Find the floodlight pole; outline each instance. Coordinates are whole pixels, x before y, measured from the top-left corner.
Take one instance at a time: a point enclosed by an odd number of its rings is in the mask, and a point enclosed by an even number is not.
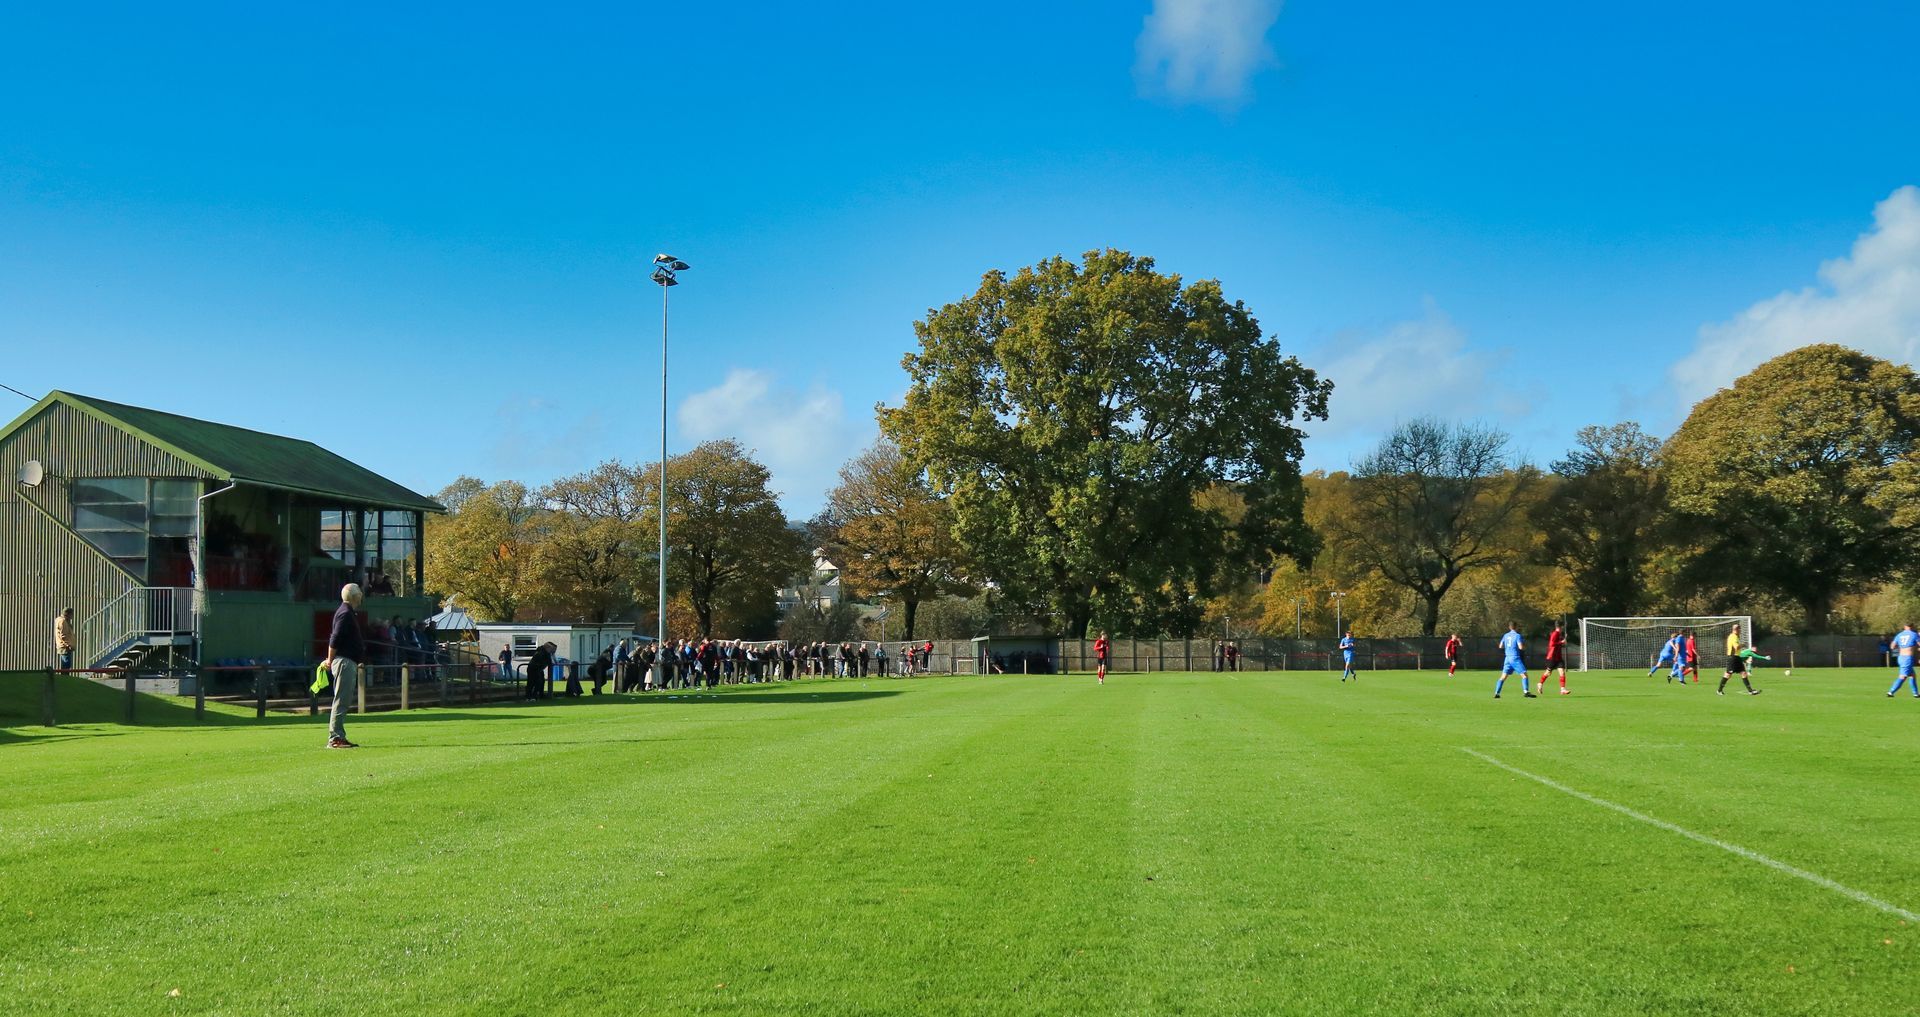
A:
[[[658,663],[663,660],[666,646],[667,580],[667,488],[668,420],[668,312],[671,284],[663,282],[661,286],[662,297],[661,436],[659,487],[657,503],[659,519],[657,574],[656,674],[655,687],[660,688],[663,676]]]
[[[1336,606],[1336,639],[1341,638],[1344,634],[1342,619],[1343,598],[1347,595],[1343,592],[1335,592],[1331,594]]]
[[[667,254],[658,254],[653,261],[655,267],[650,277],[662,290],[661,443],[658,500],[659,525],[656,648],[654,681],[655,689],[663,686],[665,674],[667,591],[667,475],[668,441],[668,319],[670,289],[677,284],[677,272],[690,266]]]

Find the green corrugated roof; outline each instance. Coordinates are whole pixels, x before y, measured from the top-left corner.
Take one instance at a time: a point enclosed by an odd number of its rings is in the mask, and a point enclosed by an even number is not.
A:
[[[86,412],[208,470],[222,479],[333,498],[348,504],[445,512],[442,505],[308,441],[57,391],[42,402],[60,401]]]

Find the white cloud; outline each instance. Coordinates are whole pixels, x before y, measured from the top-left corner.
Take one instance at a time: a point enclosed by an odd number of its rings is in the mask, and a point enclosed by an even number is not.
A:
[[[1833,341],[1879,357],[1912,363],[1920,353],[1920,189],[1910,185],[1897,189],[1874,208],[1874,227],[1856,239],[1848,256],[1824,262],[1818,270],[1819,284],[1761,300],[1730,320],[1701,326],[1697,347],[1672,368],[1672,377],[1683,389],[1703,396],[1725,386],[1769,358],[1807,344]]]
[[[1490,381],[1507,360],[1505,353],[1469,350],[1464,332],[1430,299],[1424,301],[1422,317],[1393,324],[1376,333],[1356,332],[1338,336],[1316,356],[1302,358],[1322,376],[1335,383],[1327,421],[1306,425],[1313,438],[1308,444],[1308,467],[1343,469],[1367,451],[1398,422],[1428,414],[1450,419],[1491,411],[1524,416],[1531,406],[1490,403],[1490,394],[1506,391]]]
[[[757,370],[732,368],[717,386],[685,396],[678,409],[678,438],[692,442],[732,438],[751,450],[772,474],[772,484],[791,516],[808,517],[824,502],[824,494],[836,483],[839,466],[873,439],[873,428],[859,426],[846,415],[842,394],[816,384],[803,390],[777,384],[773,373]]]
[[[1279,16],[1283,0],[1155,0],[1136,43],[1135,77],[1143,93],[1161,95],[1176,101],[1236,107],[1248,100],[1253,75],[1278,62],[1265,37]]]

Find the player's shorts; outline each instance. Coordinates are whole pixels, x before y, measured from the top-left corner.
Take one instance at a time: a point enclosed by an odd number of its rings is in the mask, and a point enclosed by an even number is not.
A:
[[[1515,658],[1508,658],[1503,662],[1502,675],[1516,673],[1525,675],[1527,672],[1527,668],[1523,659]]]
[[[1914,655],[1903,655],[1896,657],[1899,675],[1905,677],[1912,677],[1915,672],[1916,659]]]
[[[1745,660],[1737,655],[1729,657],[1725,671],[1728,673],[1745,673]]]
[[[1564,667],[1564,655],[1561,653],[1549,653],[1545,659],[1545,666],[1550,669]]]
[[[1669,650],[1661,652],[1657,660],[1656,664],[1665,664],[1675,660],[1675,655]]]

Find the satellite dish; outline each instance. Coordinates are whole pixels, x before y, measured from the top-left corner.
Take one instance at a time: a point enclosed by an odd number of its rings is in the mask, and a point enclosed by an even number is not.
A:
[[[44,465],[38,460],[28,460],[20,466],[17,472],[17,480],[20,485],[30,488],[37,487],[45,481],[46,473]]]

